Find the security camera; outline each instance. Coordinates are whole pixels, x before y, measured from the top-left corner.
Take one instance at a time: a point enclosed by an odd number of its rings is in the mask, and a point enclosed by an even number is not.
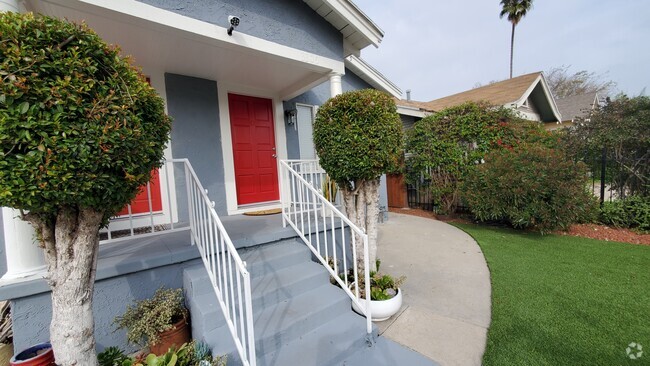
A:
[[[229,17],[228,15],[228,20],[230,24],[230,27],[229,27],[227,32],[229,36],[232,36],[232,33],[234,29],[235,28],[239,25],[240,21],[240,19],[239,17],[230,15]]]

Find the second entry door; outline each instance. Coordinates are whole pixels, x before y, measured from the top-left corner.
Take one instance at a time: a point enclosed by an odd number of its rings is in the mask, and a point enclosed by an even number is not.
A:
[[[239,205],[251,204],[279,200],[279,195],[272,101],[268,99],[233,94],[229,94],[228,98],[232,138],[237,198]]]

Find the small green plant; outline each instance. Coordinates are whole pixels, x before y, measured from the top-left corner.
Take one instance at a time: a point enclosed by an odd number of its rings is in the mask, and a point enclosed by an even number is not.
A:
[[[396,296],[399,289],[407,279],[404,275],[396,279],[390,275],[380,273],[379,270],[381,262],[378,258],[376,261],[376,271],[371,270],[369,274],[371,286],[370,294],[371,300],[376,301],[387,300]],[[364,274],[360,272],[359,277],[360,282],[359,291],[360,298],[365,298]],[[354,278],[353,270],[350,270],[348,274],[348,281],[353,282]]]
[[[172,347],[163,355],[157,356],[154,354],[143,355],[137,358],[127,358],[118,366],[226,366],[227,362],[227,356],[220,356],[212,357],[210,349],[208,345],[202,342],[198,342],[194,341],[184,344],[177,349]]]
[[[650,231],[650,197],[646,197],[638,195],[633,195],[621,200],[617,200],[604,203],[600,210],[599,216],[599,220],[602,224],[609,225],[620,228],[631,228],[636,229],[642,232],[646,232]]]
[[[114,319],[119,329],[127,329],[127,338],[129,342],[140,345],[152,345],[156,344],[160,341],[159,334],[174,327],[172,326],[179,321],[188,317],[188,312],[184,305],[184,300],[182,289],[169,289],[159,288],[152,298],[139,301],[134,304],[129,306],[124,314]]]
[[[108,347],[98,354],[98,360],[99,366],[121,366],[124,361],[129,358],[124,354],[122,350],[117,347],[111,346],[113,347]]]

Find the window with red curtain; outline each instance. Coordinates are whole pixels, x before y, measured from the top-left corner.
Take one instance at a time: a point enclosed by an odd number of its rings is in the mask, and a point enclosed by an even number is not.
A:
[[[151,199],[151,212],[158,212],[162,211],[162,204],[160,182],[158,169],[154,169],[151,173],[151,179],[149,183],[151,195],[150,197],[147,189],[147,185],[140,187],[139,193],[131,203],[131,213],[135,215],[136,214],[149,213],[150,209],[149,204],[149,199]],[[129,215],[128,206],[125,206],[118,214],[119,216]],[[150,77],[146,77],[146,81],[151,85]]]

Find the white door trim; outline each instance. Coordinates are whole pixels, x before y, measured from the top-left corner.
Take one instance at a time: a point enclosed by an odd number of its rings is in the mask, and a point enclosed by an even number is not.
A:
[[[221,144],[223,160],[227,209],[228,215],[240,214],[245,212],[280,207],[280,201],[258,204],[253,206],[249,205],[240,207],[237,202],[237,191],[235,179],[234,157],[233,153],[232,138],[228,100],[229,93],[262,98],[271,99],[273,111],[275,140],[277,159],[287,159],[286,136],[282,101],[277,93],[258,89],[236,84],[217,81],[219,108],[219,119],[221,135]],[[278,180],[281,178],[278,170]]]

